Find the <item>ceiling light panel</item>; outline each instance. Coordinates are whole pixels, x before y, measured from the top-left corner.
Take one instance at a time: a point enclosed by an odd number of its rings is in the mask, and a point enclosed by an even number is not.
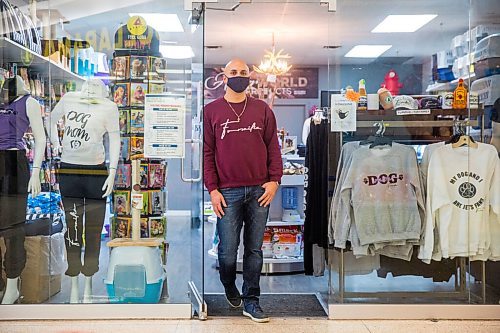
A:
[[[159,32],[184,32],[183,27],[177,15],[175,14],[168,14],[146,13],[129,13],[129,17],[135,16],[139,16],[143,17],[146,21],[148,25],[152,27]]]
[[[162,53],[163,57],[170,59],[186,59],[191,58],[195,56],[193,50],[190,46],[165,45],[160,45],[160,52]]]
[[[354,47],[345,55],[345,57],[356,58],[377,58],[392,47],[392,45],[358,45]]]
[[[378,25],[370,32],[375,33],[383,33],[406,32],[414,32],[418,30],[438,16],[434,14],[426,14],[424,15],[389,15]]]

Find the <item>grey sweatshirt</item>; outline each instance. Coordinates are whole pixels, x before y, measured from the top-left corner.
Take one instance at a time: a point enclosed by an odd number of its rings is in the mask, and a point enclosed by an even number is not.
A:
[[[354,151],[360,148],[369,149],[366,147],[359,145],[359,141],[355,141],[353,142],[349,142],[343,145],[340,156],[336,176],[336,184],[330,208],[329,227],[329,242],[339,248],[345,248],[345,243],[348,238],[350,225],[350,221],[347,220],[350,218],[350,204],[341,202],[341,188],[351,164],[352,160],[352,155]]]
[[[420,237],[422,222],[421,217],[424,207],[415,151],[410,147],[395,143],[389,148],[358,149],[353,152],[351,164],[341,188],[341,202],[351,203],[352,207],[350,220],[354,221],[361,245],[399,241],[407,241],[411,243],[417,243]]]

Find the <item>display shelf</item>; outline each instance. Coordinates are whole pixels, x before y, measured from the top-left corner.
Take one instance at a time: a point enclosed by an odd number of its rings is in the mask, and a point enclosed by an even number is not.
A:
[[[263,267],[261,272],[265,274],[280,273],[303,272],[304,270],[303,257],[297,258],[284,258],[280,259],[274,258],[263,258]],[[216,266],[219,267],[218,256],[213,251],[209,250],[208,252],[208,256],[216,260]],[[243,259],[237,259],[237,271],[242,273],[243,267]]]
[[[426,92],[428,93],[444,91],[450,91],[456,88],[459,79],[455,79],[449,82],[436,83],[428,85]],[[468,77],[463,78],[465,83],[467,83],[470,78],[471,83],[472,82],[476,79],[476,75],[477,74],[473,73]]]
[[[433,120],[435,116],[469,116],[469,109],[431,109],[431,113],[427,115],[397,115],[395,110],[381,110],[357,111],[357,121],[382,120],[386,121],[397,120],[416,120],[420,121],[425,120]],[[484,111],[481,107],[476,109],[470,109],[470,116],[479,116],[483,115]]]
[[[306,175],[283,175],[281,179],[281,185],[284,186],[304,186],[305,176]]]
[[[214,223],[217,223],[217,216],[213,215],[210,215],[208,218],[208,222],[216,224]]]
[[[297,257],[299,258],[263,258],[264,263],[271,264],[282,264],[299,263],[303,263],[303,258],[301,257]],[[243,259],[238,259],[237,262],[242,264],[243,263]]]
[[[263,258],[263,265],[261,273],[265,274],[284,273],[289,273],[304,272],[304,265],[303,258],[286,258],[281,259],[271,258]],[[242,273],[243,269],[243,260],[238,258],[237,265],[237,271]]]
[[[116,247],[136,246],[157,247],[162,245],[164,241],[163,239],[151,238],[145,238],[134,240],[135,239],[123,238],[114,238],[116,239],[110,240],[107,244],[107,246],[111,248]]]
[[[266,225],[268,227],[272,227],[289,226],[300,226],[304,225],[304,220],[302,219],[298,221],[268,221]]]
[[[282,159],[283,158],[287,160],[296,161],[305,161],[305,157],[301,157],[301,156],[294,154],[296,155],[282,155]]]
[[[13,41],[5,37],[0,37],[0,50],[2,57],[4,63],[16,63],[20,66],[28,66],[32,71],[46,74],[50,73],[50,77],[54,80],[68,80],[68,79],[81,81],[85,81],[85,78],[76,74],[65,68],[61,65],[46,57],[44,57]],[[28,65],[22,61],[28,57],[29,57],[31,61]]]

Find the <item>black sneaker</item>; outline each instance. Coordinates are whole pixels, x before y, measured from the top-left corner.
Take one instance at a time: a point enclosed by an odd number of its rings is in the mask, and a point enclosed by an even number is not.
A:
[[[269,318],[264,312],[260,306],[258,302],[254,301],[250,302],[246,302],[244,305],[243,315],[248,317],[252,319],[252,320],[256,322],[261,323],[269,322]]]
[[[227,302],[229,303],[231,307],[236,308],[237,308],[241,307],[243,302],[242,303],[241,295],[235,285],[233,288],[231,288],[225,289],[225,294]]]

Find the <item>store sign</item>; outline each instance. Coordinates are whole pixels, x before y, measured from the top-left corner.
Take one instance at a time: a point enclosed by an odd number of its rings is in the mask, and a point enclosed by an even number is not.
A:
[[[274,91],[276,99],[295,99],[299,98],[310,99],[318,99],[318,68],[292,68],[289,72],[276,78],[276,82],[269,82],[267,75],[252,72],[250,78],[250,86],[248,91],[250,96],[261,99],[267,99]],[[204,73],[204,78],[205,98],[210,99],[215,99],[223,96],[224,92],[223,71],[221,67],[214,67],[212,68],[205,68]]]
[[[184,158],[185,152],[185,115],[186,99],[185,95],[166,95],[162,94],[158,95],[151,94],[147,94],[145,98],[144,152],[145,158]]]

